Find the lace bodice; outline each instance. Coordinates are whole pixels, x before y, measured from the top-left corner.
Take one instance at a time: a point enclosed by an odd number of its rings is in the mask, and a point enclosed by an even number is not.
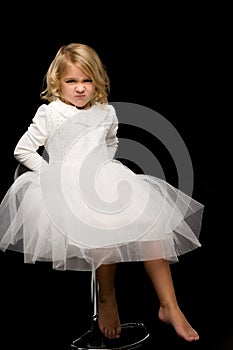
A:
[[[28,129],[18,142],[15,149],[14,154],[17,160],[32,170],[39,171],[41,164],[45,162],[39,154],[37,149],[41,146],[44,146],[49,156],[49,163],[68,161],[79,162],[91,152],[101,146],[101,150],[105,153],[104,157],[113,158],[117,149],[118,143],[117,133],[118,123],[114,107],[111,105],[93,105],[89,110],[78,110],[76,107],[68,105],[59,100],[51,102],[49,105],[44,104],[39,107]]]

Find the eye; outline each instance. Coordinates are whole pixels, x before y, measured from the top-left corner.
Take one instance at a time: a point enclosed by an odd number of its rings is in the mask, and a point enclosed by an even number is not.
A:
[[[90,79],[85,79],[84,82],[88,83],[92,83],[92,80]]]
[[[71,83],[75,83],[75,80],[73,79],[70,79],[66,80],[66,83],[70,84]]]

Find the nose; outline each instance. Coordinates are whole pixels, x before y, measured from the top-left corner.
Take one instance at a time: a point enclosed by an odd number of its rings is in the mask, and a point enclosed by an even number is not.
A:
[[[85,87],[83,83],[82,82],[78,82],[76,85],[76,91],[81,92],[83,92],[85,89]]]

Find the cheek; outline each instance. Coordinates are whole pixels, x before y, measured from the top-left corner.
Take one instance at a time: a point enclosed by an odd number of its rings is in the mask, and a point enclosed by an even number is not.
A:
[[[96,91],[96,88],[93,86],[91,86],[89,91],[90,93],[90,94],[94,95]]]
[[[71,89],[71,87],[69,86],[61,86],[61,91],[63,95],[66,95],[70,93]]]

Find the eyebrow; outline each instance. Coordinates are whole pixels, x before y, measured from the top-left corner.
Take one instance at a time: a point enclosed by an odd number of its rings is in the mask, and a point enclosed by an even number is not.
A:
[[[79,80],[79,78],[73,76],[67,75],[68,76],[64,75],[63,78],[64,79],[70,79]],[[87,76],[81,78],[80,80],[84,80],[89,79],[87,80],[92,80],[89,76],[85,75]]]

